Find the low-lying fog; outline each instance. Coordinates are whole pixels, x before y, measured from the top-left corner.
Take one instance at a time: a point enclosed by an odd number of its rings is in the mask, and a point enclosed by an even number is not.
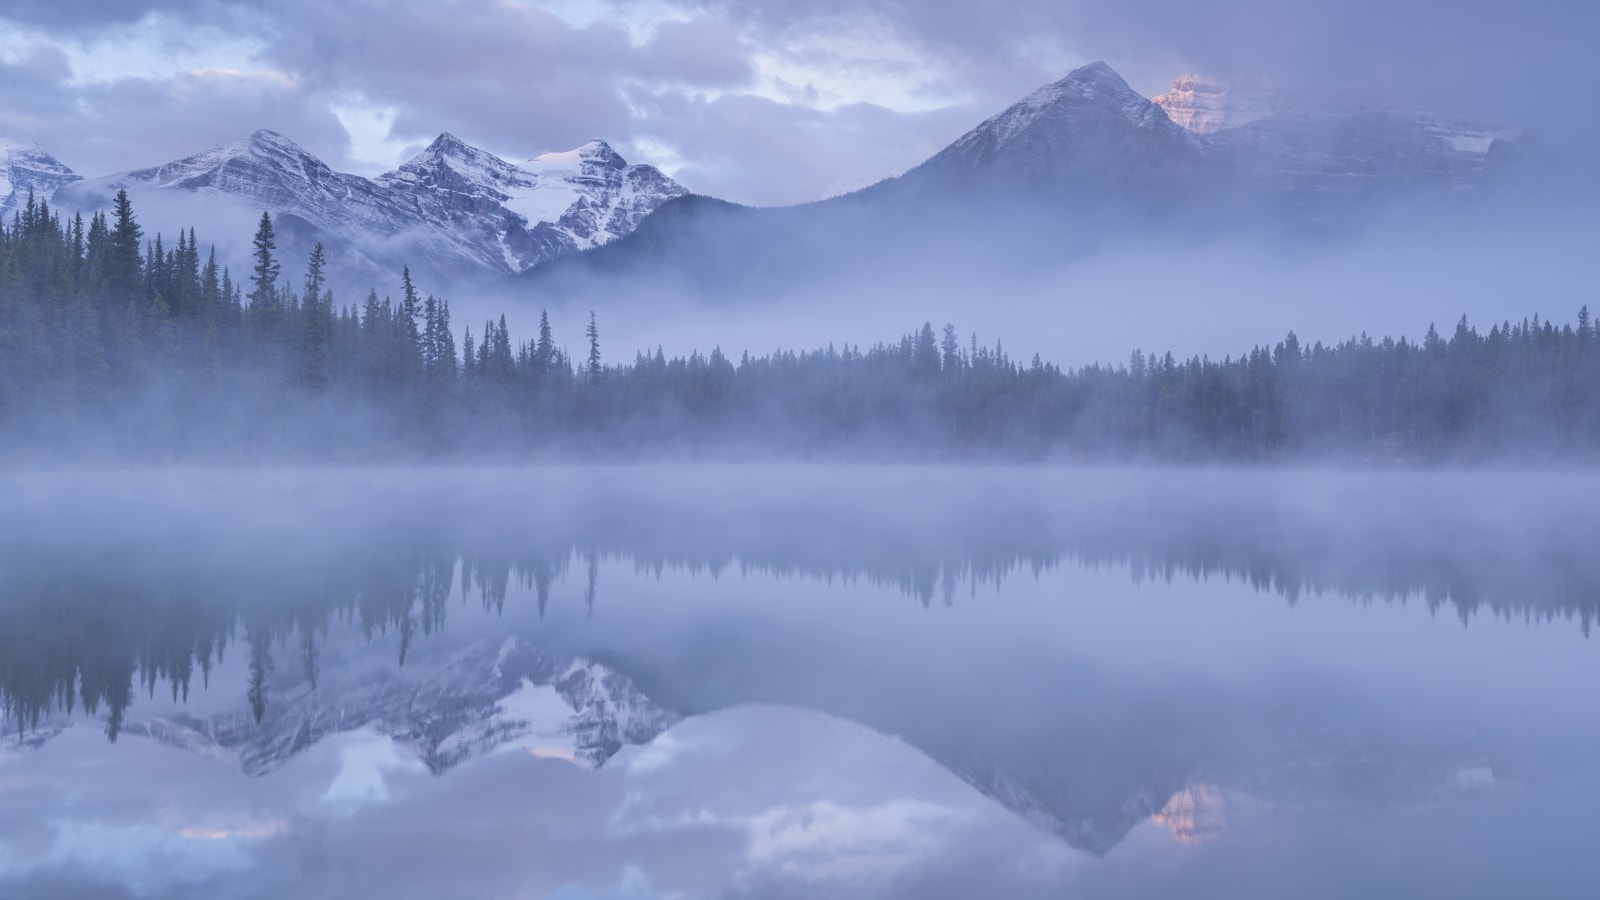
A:
[[[1133,349],[1221,359],[1277,342],[1293,330],[1304,343],[1337,341],[1363,334],[1418,339],[1432,322],[1445,332],[1463,315],[1480,327],[1537,316],[1565,323],[1593,298],[1584,261],[1599,223],[1592,210],[1558,207],[1396,215],[1356,231],[1316,237],[1233,232],[1196,227],[1189,234],[1154,233],[1093,243],[1070,236],[1025,262],[1008,257],[1015,249],[977,231],[955,256],[901,261],[892,250],[895,236],[862,235],[858,244],[883,257],[856,262],[818,259],[812,277],[798,285],[777,277],[757,287],[679,289],[668,279],[548,292],[517,287],[446,288],[457,321],[474,327],[504,312],[515,336],[533,337],[540,309],[549,308],[558,340],[579,349],[590,310],[597,312],[607,359],[618,362],[662,346],[668,356],[719,347],[729,355],[891,342],[925,322],[954,324],[965,343],[974,332],[984,347],[1001,341],[1014,359],[1041,358],[1065,366],[1125,362]]]

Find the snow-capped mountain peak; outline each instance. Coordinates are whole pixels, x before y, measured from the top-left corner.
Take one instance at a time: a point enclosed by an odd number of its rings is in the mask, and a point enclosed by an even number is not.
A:
[[[974,133],[987,132],[996,143],[1003,145],[1027,128],[1048,117],[1075,117],[1083,107],[1107,107],[1115,109],[1132,124],[1141,128],[1159,127],[1168,118],[1155,104],[1135,91],[1105,62],[1097,62],[1077,69],[1059,81],[1043,86],[997,116],[980,125]]]
[[[575,149],[562,152],[546,150],[521,165],[525,170],[538,174],[581,172],[595,167],[610,168],[627,168],[627,162],[604,140],[594,139]]]
[[[291,175],[295,181],[309,181],[334,175],[331,169],[299,145],[278,133],[268,130],[259,130],[247,136],[164,165],[126,173],[125,179],[156,187],[190,187],[226,191],[250,185],[250,180],[258,177],[267,169]]]
[[[431,221],[452,223],[456,230],[473,229],[472,244],[493,249],[482,258],[484,266],[517,273],[559,255],[604,244],[630,233],[643,217],[668,200],[687,192],[652,166],[630,165],[604,141],[594,140],[567,152],[546,152],[519,165],[473,147],[444,133],[419,155],[376,181],[408,202]]]
[[[1044,86],[978,126],[902,179],[902,183],[930,172],[947,182],[976,174],[988,189],[1020,188],[1034,197],[1041,191],[1082,197],[1132,190],[1144,198],[1171,196],[1173,187],[1186,177],[1200,154],[1199,139],[1172,122],[1156,104],[1136,92],[1108,64],[1098,62],[1077,69],[1059,81]]]
[[[392,172],[379,177],[378,182],[392,189],[407,192],[434,191],[457,194],[479,199],[500,200],[507,187],[519,180],[516,167],[497,156],[472,146],[449,133],[442,133],[427,148]]]
[[[7,226],[13,213],[25,206],[30,192],[37,200],[48,201],[61,187],[81,179],[78,175],[33,143],[0,136],[0,216],[4,216]]]
[[[265,209],[280,223],[280,250],[287,259],[303,255],[315,241],[325,243],[342,270],[354,278],[384,279],[408,264],[416,277],[446,280],[522,272],[556,256],[604,244],[630,233],[658,205],[687,192],[653,167],[627,164],[609,145],[597,140],[565,153],[548,153],[519,166],[445,132],[400,168],[374,179],[338,172],[304,148],[277,132],[263,130],[166,164],[82,181],[61,166],[49,184],[36,177],[54,160],[33,161],[31,181],[17,177],[16,151],[5,149],[8,167],[0,170],[0,211],[7,210],[13,193],[25,200],[28,185],[63,209],[89,212],[107,208],[117,190],[129,190],[147,232],[171,232],[198,222],[214,222],[222,212],[240,228]]]

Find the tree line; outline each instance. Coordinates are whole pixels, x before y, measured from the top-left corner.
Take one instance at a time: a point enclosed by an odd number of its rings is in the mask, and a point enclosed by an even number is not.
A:
[[[1353,337],[1331,345],[1286,339],[1220,360],[1134,351],[1125,364],[1063,368],[1040,359],[1014,360],[1003,348],[927,323],[896,342],[728,357],[719,349],[668,358],[660,349],[617,363],[602,357],[598,319],[591,313],[582,357],[572,359],[558,344],[545,313],[532,339],[514,341],[504,316],[456,333],[449,302],[421,292],[403,267],[396,299],[371,291],[358,303],[340,304],[330,290],[324,248],[314,247],[298,283],[284,277],[272,219],[264,212],[253,243],[253,267],[240,281],[191,228],[170,245],[159,234],[147,240],[124,191],[109,212],[65,219],[32,197],[0,234],[0,449],[14,457],[72,454],[173,458],[243,454],[351,458],[558,454],[965,458],[1270,462],[1319,458],[1404,462],[1493,458],[1594,459],[1600,447],[1600,341],[1586,306],[1569,325],[1534,319],[1496,324],[1484,333],[1462,318],[1447,337],[1430,326],[1424,339]]]

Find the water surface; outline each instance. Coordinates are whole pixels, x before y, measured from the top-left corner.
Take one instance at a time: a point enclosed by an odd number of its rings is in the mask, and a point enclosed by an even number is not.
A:
[[[1589,632],[1600,601],[1593,535],[1600,533],[1600,479],[1584,475],[792,467],[582,467],[531,470],[63,471],[0,477],[0,896],[1020,897],[1091,896],[1585,896],[1600,718],[1588,696],[1600,666]]]

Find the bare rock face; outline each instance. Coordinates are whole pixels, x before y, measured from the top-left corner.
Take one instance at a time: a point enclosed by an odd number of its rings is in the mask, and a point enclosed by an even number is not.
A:
[[[1156,823],[1168,828],[1177,842],[1188,844],[1203,844],[1213,842],[1228,832],[1230,799],[1226,791],[1214,785],[1202,783],[1192,785],[1172,795],[1161,809],[1151,817]]]
[[[1164,110],[1172,121],[1197,135],[1207,135],[1226,129],[1248,124],[1279,112],[1280,100],[1269,84],[1259,81],[1230,82],[1193,74],[1176,78],[1170,91],[1155,98],[1153,102]]]

